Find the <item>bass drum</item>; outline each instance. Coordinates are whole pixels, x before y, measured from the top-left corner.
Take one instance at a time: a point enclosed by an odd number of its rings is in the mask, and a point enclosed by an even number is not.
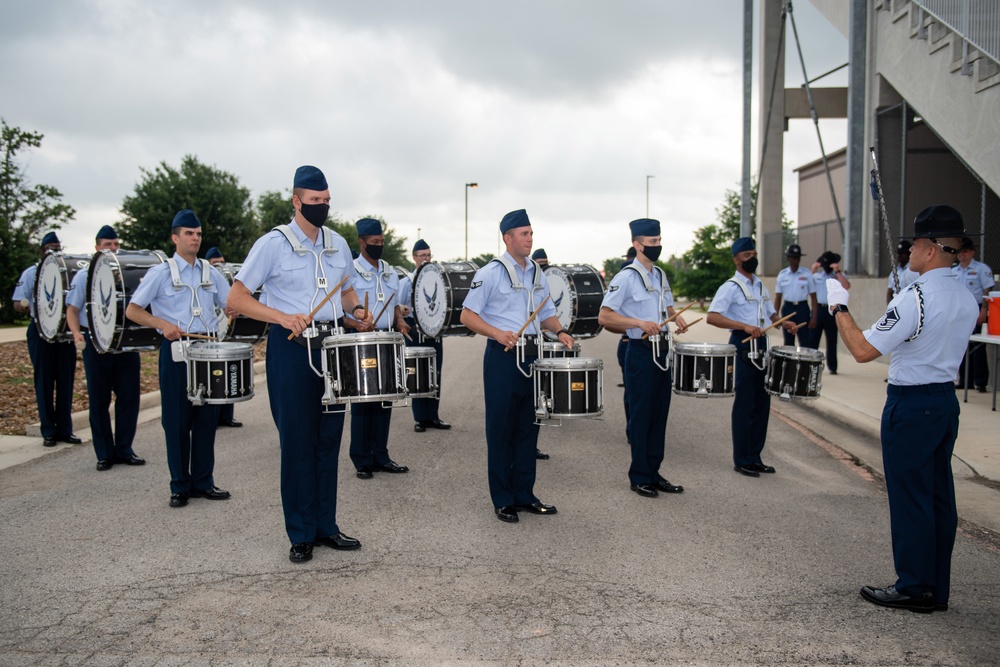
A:
[[[115,353],[128,351],[157,349],[163,337],[156,329],[138,325],[125,317],[125,311],[135,291],[149,269],[167,260],[166,255],[160,251],[120,251],[116,254],[106,250],[95,253],[90,263],[87,284],[87,310],[90,326],[91,341],[99,353]]]
[[[421,333],[426,337],[433,338],[456,335],[474,335],[472,331],[461,324],[460,319],[463,303],[471,288],[472,280],[479,267],[474,262],[429,262],[422,265],[417,272],[413,281],[412,303],[414,320]]]
[[[41,338],[49,342],[72,342],[74,338],[66,323],[66,296],[76,273],[82,270],[86,271],[90,261],[90,255],[67,255],[60,252],[50,252],[41,261],[37,269],[34,288],[35,318],[37,329]]]
[[[224,340],[246,342],[252,345],[262,340],[266,335],[270,324],[249,318],[243,315],[238,315],[228,319],[228,325],[222,338]],[[242,264],[238,263],[220,263],[212,266],[224,276],[231,287],[235,281]],[[252,294],[256,300],[261,301],[262,289],[261,287]]]
[[[552,302],[555,307],[557,316],[562,327],[577,339],[595,337],[604,329],[598,322],[599,311],[606,291],[603,280],[598,272],[592,266],[583,264],[571,264],[567,265],[550,265],[545,271]]]

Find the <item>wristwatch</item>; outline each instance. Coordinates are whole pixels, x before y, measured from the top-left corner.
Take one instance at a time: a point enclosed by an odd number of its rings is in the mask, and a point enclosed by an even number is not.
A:
[[[849,312],[848,308],[846,304],[836,304],[831,311],[834,316],[840,312]]]
[[[356,312],[359,309],[363,309],[365,308],[364,305],[360,304],[356,304],[352,309],[352,313]]]

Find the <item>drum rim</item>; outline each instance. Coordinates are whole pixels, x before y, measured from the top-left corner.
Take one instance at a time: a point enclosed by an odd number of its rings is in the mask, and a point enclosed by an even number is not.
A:
[[[239,361],[253,358],[253,346],[249,343],[233,341],[192,341],[188,347],[186,353],[189,360],[196,361]],[[228,355],[220,354],[227,351]]]
[[[323,339],[323,348],[334,347],[355,347],[361,344],[371,343],[382,344],[398,343],[402,345],[404,340],[403,336],[400,332],[390,331],[374,331],[370,332],[363,332],[332,334]]]
[[[731,344],[723,343],[699,342],[677,342],[673,346],[676,355],[688,354],[694,356],[732,356],[736,354],[736,346]],[[723,354],[712,355],[703,353],[713,348],[722,348]]]
[[[549,357],[547,358],[539,358],[533,363],[537,370],[541,371],[554,370],[588,370],[603,369],[603,359],[599,358],[585,357]]]
[[[116,353],[129,351],[155,349],[162,342],[162,335],[154,329],[146,327],[135,327],[155,331],[157,340],[152,344],[127,347],[122,346],[125,332],[128,328],[125,311],[130,300],[119,310],[117,306],[119,292],[124,300],[126,295],[122,259],[130,257],[143,257],[158,260],[149,264],[146,271],[167,261],[166,255],[160,250],[120,250],[116,252],[106,249],[94,253],[88,266],[86,303],[87,313],[90,326],[90,336],[95,349],[100,353]],[[96,320],[93,315],[93,267],[105,257],[111,269],[114,281],[116,310],[114,321],[114,330],[106,347],[98,343],[98,339],[94,334]]]
[[[436,357],[436,351],[433,347],[427,346],[407,346],[403,355],[407,358],[411,358]]]
[[[35,304],[35,320],[39,335],[47,341],[58,341],[65,336],[68,328],[66,316],[66,294],[70,287],[71,281],[68,274],[68,268],[65,258],[79,258],[62,252],[49,251],[38,263],[35,276],[35,282],[32,287]],[[53,336],[43,331],[40,314],[42,310],[38,292],[42,277],[42,271],[47,262],[56,264],[57,275],[56,294],[61,301],[58,316],[55,323]],[[77,271],[85,269],[78,268]]]
[[[788,346],[782,345],[778,346],[770,347],[768,351],[774,356],[801,361],[820,362],[824,361],[825,357],[824,352],[810,348],[804,348],[796,346]]]

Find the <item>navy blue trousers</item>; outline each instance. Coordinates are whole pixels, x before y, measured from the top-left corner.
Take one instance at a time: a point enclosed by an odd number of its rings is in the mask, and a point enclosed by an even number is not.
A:
[[[804,301],[794,305],[786,301],[783,302],[780,315],[783,317],[795,312],[795,316],[790,320],[796,324],[804,323],[795,335],[783,329],[783,341],[785,346],[794,346],[796,337],[798,338],[798,346],[804,348],[811,347],[810,342],[810,330],[807,325],[810,318],[810,311],[809,304]]]
[[[627,431],[629,435],[632,457],[628,474],[631,485],[651,484],[663,479],[658,472],[664,457],[666,425],[668,418],[672,392],[671,374],[660,369],[654,362],[652,350],[637,342],[629,342],[627,346],[625,361],[625,381],[629,413]],[[658,359],[661,365],[666,366],[667,358],[665,353]]]
[[[625,363],[626,353],[628,346],[628,336],[622,336],[617,347],[617,356],[618,364],[622,372],[623,382],[626,386],[623,391],[623,400],[626,426],[625,430],[626,434],[626,438],[630,441],[628,426],[629,420],[629,410],[627,390],[627,384],[625,381]]]
[[[42,436],[46,438],[63,438],[73,433],[72,420],[72,404],[76,363],[76,350],[73,343],[49,343],[39,336],[34,320],[28,324],[26,336],[30,359],[33,366],[33,378]]]
[[[214,487],[214,446],[218,415],[218,405],[194,406],[187,396],[187,365],[183,362],[173,362],[171,352],[171,341],[164,339],[161,344],[159,359],[159,380],[161,395],[161,421],[165,435],[168,467],[171,475],[170,489],[172,493],[188,493],[193,490],[204,491]]]
[[[392,411],[391,407],[383,407],[382,402],[365,402],[351,404],[351,438],[349,450],[351,459],[357,469],[367,466],[387,464],[391,460],[387,449]]]
[[[441,385],[441,376],[443,360],[443,345],[441,339],[424,338],[422,342],[412,319],[407,318],[406,322],[410,323],[412,341],[406,340],[406,346],[412,346],[433,347],[436,352],[436,381],[439,389]],[[424,397],[411,399],[413,417],[416,422],[427,421],[439,421],[440,388],[439,390],[439,398],[432,398]]]
[[[836,373],[838,367],[837,358],[837,351],[838,331],[834,315],[830,314],[827,306],[820,305],[818,308],[816,329],[810,329],[810,338],[809,347],[819,349],[820,338],[825,334],[826,338],[826,356],[827,366],[830,371]]]
[[[83,357],[89,397],[89,419],[94,449],[97,460],[123,460],[135,454],[132,447],[137,427],[137,421],[140,408],[140,357],[138,352],[126,352],[115,354],[100,354],[93,345],[89,333],[85,333],[86,347],[83,352]],[[115,403],[115,422],[113,430],[109,413],[113,394]]]
[[[224,404],[220,406],[218,419],[220,423],[227,422],[234,419],[234,412],[235,404],[229,403],[231,404]]]
[[[765,444],[769,417],[770,397],[765,388],[765,371],[754,367],[746,357],[745,351],[749,351],[750,343],[742,343],[747,334],[741,331],[731,332],[729,343],[737,348],[734,385],[735,395],[732,410],[731,423],[734,465],[747,466],[753,464],[762,464],[761,453]]]
[[[490,338],[486,345],[483,364],[486,436],[488,452],[488,478],[491,500],[496,508],[513,505],[531,504],[538,501],[533,492],[536,475],[536,451],[539,427],[534,423],[535,400],[532,379],[524,377],[518,369],[515,349],[505,353],[500,344]],[[529,357],[525,365],[526,369],[535,358]]]
[[[280,483],[286,533],[293,545],[340,533],[336,519],[338,462],[344,419],[343,406],[336,406],[337,412],[323,412],[321,401],[324,391],[324,380],[310,369],[308,351],[286,337],[292,332],[274,324],[269,327],[266,361],[267,383],[271,411],[279,435],[281,467]],[[314,367],[322,371],[322,349],[314,344],[311,354]]]
[[[916,596],[931,592],[939,604],[949,601],[951,559],[957,526],[957,514],[951,461],[958,430],[960,408],[952,382],[913,387],[888,386],[886,403],[882,414],[881,431],[883,462],[889,504],[894,565],[897,575],[896,589],[905,595]]]

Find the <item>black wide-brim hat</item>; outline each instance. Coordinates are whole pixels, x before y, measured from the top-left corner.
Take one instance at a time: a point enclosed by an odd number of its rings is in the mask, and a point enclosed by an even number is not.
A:
[[[981,233],[971,233],[966,231],[963,219],[959,211],[949,205],[933,205],[922,210],[916,217],[914,223],[914,234],[902,238],[959,238],[967,236],[981,236]]]

